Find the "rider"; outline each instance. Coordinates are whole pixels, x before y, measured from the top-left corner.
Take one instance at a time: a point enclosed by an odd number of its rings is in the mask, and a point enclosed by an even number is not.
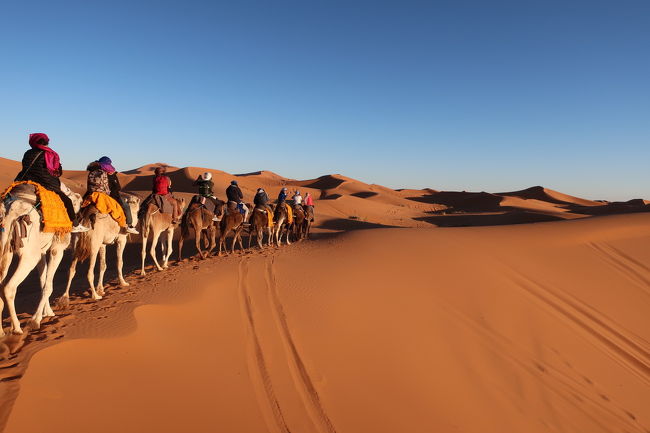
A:
[[[69,218],[73,225],[72,232],[75,233],[88,231],[88,228],[80,224],[80,219],[76,213],[71,199],[62,191],[60,177],[62,174],[62,167],[60,163],[59,155],[49,147],[49,137],[43,133],[34,133],[29,135],[29,144],[31,149],[26,151],[22,160],[22,169],[14,180],[17,181],[31,181],[37,183],[46,189],[56,193],[61,199],[64,205]]]
[[[307,192],[304,201],[304,205],[307,206],[314,206],[313,199],[313,198],[309,192]]]
[[[160,166],[155,169],[155,176],[153,180],[153,194],[160,196],[171,204],[173,208],[172,217],[172,223],[176,224],[180,222],[180,208],[178,203],[171,193],[171,179],[166,174],[166,167]]]
[[[296,190],[295,193],[292,198],[294,205],[298,206],[302,206],[303,198],[301,195],[299,190]]]
[[[201,197],[210,198],[214,197],[213,191],[214,183],[212,180],[212,173],[206,172],[201,175],[194,181],[193,186],[199,186],[199,196]]]
[[[272,210],[269,204],[270,200],[267,194],[263,188],[258,188],[255,196],[253,201],[255,206],[263,209],[272,214]]]
[[[88,178],[88,190],[86,194],[97,191],[105,193],[115,200],[123,209],[126,219],[126,233],[139,234],[133,225],[133,219],[130,207],[127,204],[120,193],[121,187],[116,170],[112,165],[111,158],[104,156],[90,164],[87,169],[89,171]]]
[[[307,192],[305,197],[304,200],[304,209],[306,212],[307,217],[309,214],[309,208],[311,208],[311,213],[312,223],[314,220],[314,214],[313,210],[314,206],[313,198],[309,192]]]
[[[198,193],[201,204],[205,204],[206,199],[210,199],[214,203],[216,212],[216,206],[217,202],[216,198],[213,193],[214,182],[212,180],[212,175],[210,172],[206,172],[201,175],[194,181],[193,186],[198,186],[200,192]],[[215,214],[212,221],[218,221],[219,217]]]
[[[279,205],[286,202],[287,194],[288,196],[288,191],[286,187],[283,187],[280,192],[277,200]]]
[[[246,221],[249,211],[247,207],[243,202],[243,194],[236,180],[232,180],[226,191],[227,200],[236,203],[240,209],[244,210],[244,221]]]

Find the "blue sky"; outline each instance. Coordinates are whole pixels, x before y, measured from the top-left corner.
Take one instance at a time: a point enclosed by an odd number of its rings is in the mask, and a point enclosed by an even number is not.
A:
[[[236,173],[267,169],[292,178],[309,178],[333,172],[392,187],[429,187],[440,189],[501,191],[540,185],[591,198],[624,199],[650,196],[650,149],[650,2],[644,1],[335,1],[58,1],[0,2],[0,156],[19,159],[26,148],[28,132],[48,132],[66,168],[83,168],[87,162],[107,153],[121,170],[159,161],[179,166],[206,166]]]

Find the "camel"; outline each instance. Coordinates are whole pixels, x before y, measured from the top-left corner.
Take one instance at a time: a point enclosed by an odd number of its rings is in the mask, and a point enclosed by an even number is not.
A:
[[[172,213],[162,213],[157,205],[150,202],[144,211],[144,215],[140,220],[142,240],[141,261],[141,275],[146,275],[145,269],[146,249],[150,230],[152,233],[152,243],[149,252],[155,264],[156,268],[160,271],[168,268],[168,260],[173,250],[172,248],[173,234],[177,224],[172,223]],[[167,242],[166,247],[163,243],[163,248],[162,267],[156,258],[156,249],[160,235],[165,231],[167,238]],[[185,205],[185,199],[173,199],[177,200],[182,211]]]
[[[248,244],[248,248],[250,248],[252,243],[253,237],[256,236],[258,246],[261,250],[263,247],[263,241],[264,231],[267,230],[268,238],[267,245],[271,248],[273,238],[272,227],[269,227],[269,222],[268,217],[263,207],[256,206],[251,213],[250,220],[250,231]]]
[[[90,231],[73,235],[72,245],[73,257],[69,270],[67,286],[65,292],[58,302],[60,308],[66,308],[69,303],[69,292],[71,284],[76,272],[77,263],[89,259],[89,267],[87,276],[93,300],[100,300],[104,294],[103,279],[107,267],[106,262],[106,246],[116,243],[116,248],[118,279],[121,286],[129,286],[123,275],[123,254],[127,241],[128,235],[111,216],[97,212],[94,206],[89,206],[84,221],[86,225],[92,227]],[[134,224],[137,224],[137,215],[141,199],[134,195],[121,193],[127,204],[134,219]],[[96,287],[94,283],[94,270],[98,254],[100,261],[99,277]]]
[[[302,238],[307,239],[309,238],[311,226],[314,220],[314,206],[302,205],[305,213],[305,219],[304,219],[301,231],[302,231]]]
[[[282,235],[286,233],[286,241],[287,245],[291,244],[289,237],[290,232],[288,228],[288,221],[287,223],[288,215],[287,209],[288,203],[278,204],[275,209],[274,214],[274,226],[273,233],[275,237],[275,243],[278,248],[281,244]]]
[[[299,241],[303,239],[303,229],[306,219],[305,211],[302,206],[298,205],[293,205],[293,222],[289,229],[292,233],[295,241]]]
[[[69,244],[71,237],[70,233],[62,234],[43,232],[41,226],[42,217],[37,210],[38,204],[34,186],[24,184],[15,187],[11,193],[12,201],[7,201],[0,206],[0,225],[5,228],[0,234],[0,281],[4,287],[4,297],[6,301],[11,321],[11,332],[15,334],[23,334],[16,312],[14,302],[18,287],[33,269],[38,266],[42,292],[39,304],[29,323],[31,329],[39,329],[43,317],[51,317],[55,315],[49,303],[49,298],[53,290],[53,279],[56,271],[62,259],[64,251]],[[14,255],[18,256],[18,264],[14,273],[9,280],[5,281]],[[81,207],[81,195],[70,193],[76,212]],[[5,303],[0,299],[0,318]],[[0,336],[5,336],[4,331],[0,325]],[[62,185],[62,190],[68,189]]]
[[[194,230],[195,238],[195,245],[198,252],[197,256],[202,259],[206,258],[209,253],[215,248],[217,227],[213,219],[216,214],[207,209],[205,205],[195,200],[188,208],[183,216],[181,223],[181,230],[178,245],[178,261],[182,261],[182,250],[185,238],[189,236],[190,227]],[[217,200],[215,209],[217,218],[217,221],[221,221],[224,214],[224,207],[225,203],[221,200]],[[201,237],[205,235],[205,247],[208,251],[202,251],[201,246]]]
[[[226,250],[225,242],[228,234],[232,231],[233,235],[231,253],[234,253],[236,242],[239,242],[240,249],[244,250],[243,247],[241,236],[244,226],[244,217],[239,210],[236,203],[232,202],[228,202],[227,209],[225,214],[220,223],[219,243],[218,255],[222,256],[222,250]]]

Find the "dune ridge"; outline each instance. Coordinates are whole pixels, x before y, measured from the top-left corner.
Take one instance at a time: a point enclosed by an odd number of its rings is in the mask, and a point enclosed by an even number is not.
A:
[[[419,228],[445,226],[492,225],[535,222],[582,218],[591,216],[646,211],[648,202],[642,199],[636,199],[625,202],[594,201],[572,196],[540,186],[536,186],[518,191],[497,193],[456,191],[440,191],[429,188],[418,190],[407,189],[395,190],[374,184],[368,184],[340,174],[331,174],[305,180],[288,179],[270,171],[261,171],[234,175],[220,170],[198,167],[177,167],[164,163],[156,163],[120,172],[119,177],[124,190],[134,192],[143,197],[150,192],[155,166],[165,166],[172,181],[172,190],[188,200],[196,190],[193,183],[199,175],[205,172],[212,172],[216,197],[225,198],[225,189],[233,179],[238,182],[245,196],[245,201],[251,202],[256,190],[262,186],[273,199],[282,187],[287,187],[291,194],[298,188],[304,194],[309,191],[317,202],[320,228],[332,232],[363,228],[390,227],[402,227]],[[85,193],[86,171],[65,170],[63,180],[76,192]],[[0,183],[9,184],[20,166],[18,162],[2,158],[0,162]]]

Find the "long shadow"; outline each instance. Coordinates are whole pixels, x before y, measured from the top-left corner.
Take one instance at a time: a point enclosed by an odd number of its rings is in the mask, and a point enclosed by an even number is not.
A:
[[[387,225],[362,221],[354,219],[348,219],[339,218],[335,219],[327,220],[317,226],[320,228],[331,230],[345,231],[365,229],[384,228],[397,228],[398,226]]]
[[[420,196],[406,197],[408,200],[430,204],[440,204],[456,210],[472,212],[473,211],[480,211],[487,212],[501,209],[500,204],[503,199],[503,197],[485,192],[465,192],[443,191]]]
[[[319,190],[333,189],[339,186],[346,181],[335,178],[330,175],[325,175],[318,178],[313,182],[305,186],[306,188],[321,189]]]
[[[435,215],[424,217],[417,217],[413,220],[422,221],[441,227],[458,227],[508,225],[565,220],[561,217],[552,215],[520,211],[514,211],[496,214],[465,214],[443,215]]]
[[[485,192],[463,192],[448,191],[434,192],[419,196],[405,197],[409,200],[429,204],[437,204],[444,205],[456,211],[471,212],[520,212],[521,209],[513,207],[505,207],[500,205],[505,196],[517,196],[522,195],[526,198],[539,200],[552,203],[572,213],[595,216],[625,213],[644,212],[650,211],[650,205],[646,205],[642,199],[635,199],[624,202],[613,202],[598,206],[586,206],[556,199],[547,196],[542,187],[532,187],[525,190],[512,192],[493,194]],[[512,217],[516,222],[519,217]],[[492,219],[486,216],[486,220]]]

